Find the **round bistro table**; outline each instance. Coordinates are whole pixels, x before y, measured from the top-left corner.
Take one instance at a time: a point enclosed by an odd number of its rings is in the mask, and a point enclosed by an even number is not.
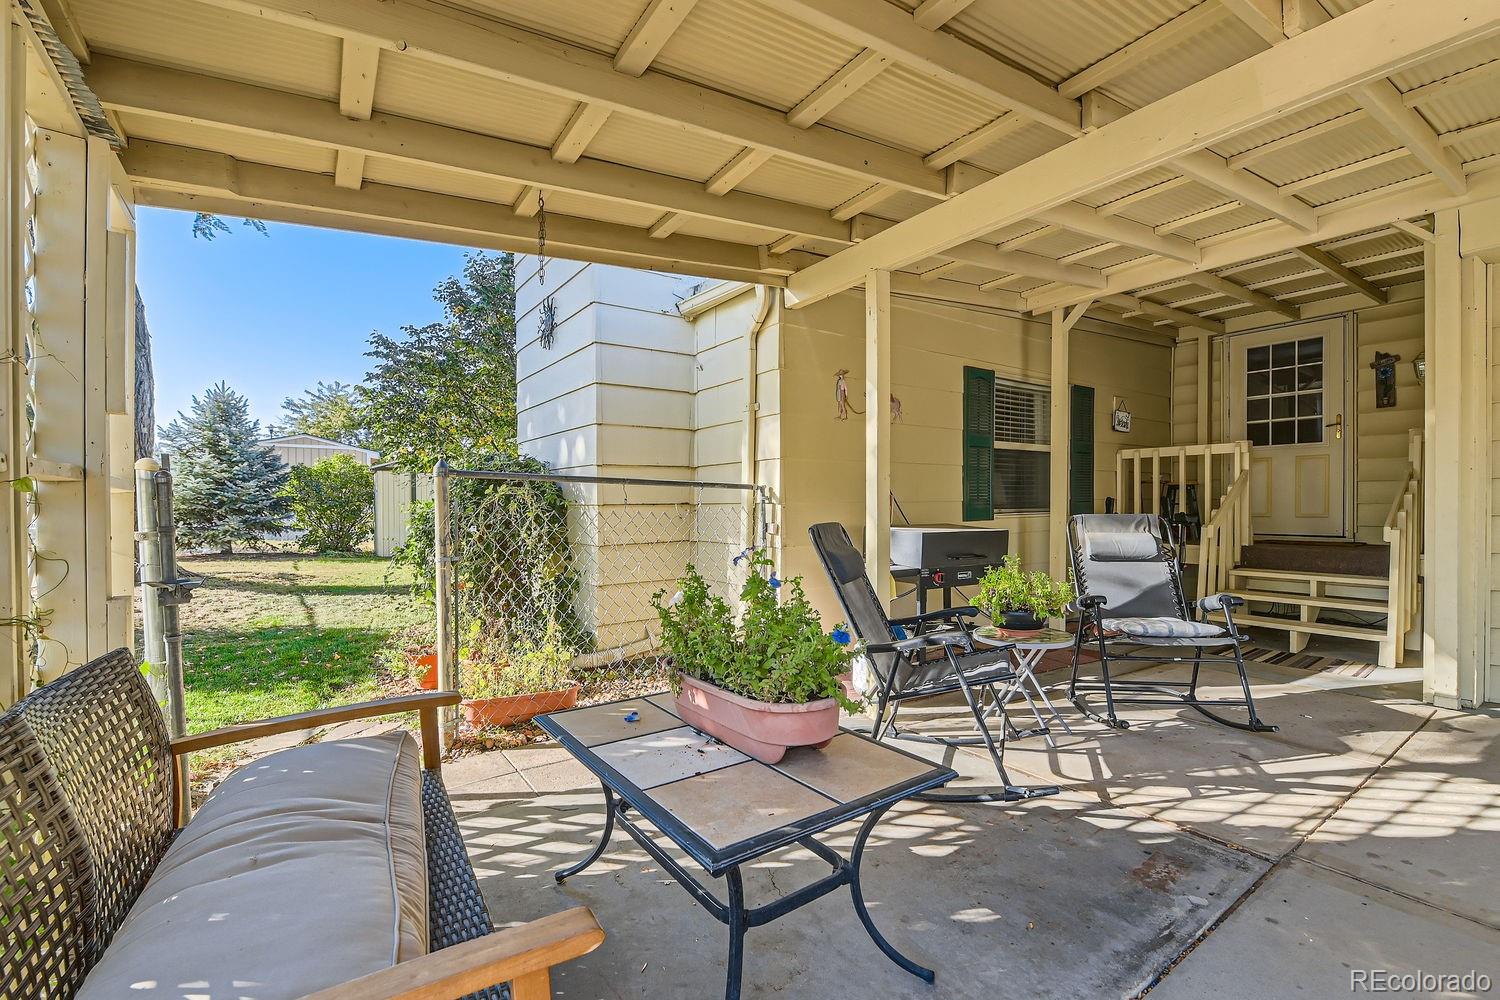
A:
[[[1032,631],[1018,631],[1002,629],[994,626],[984,626],[973,631],[972,636],[976,642],[993,646],[1007,643],[1012,644],[1016,663],[1016,680],[999,703],[997,710],[1003,717],[1005,708],[1018,694],[1024,697],[1038,721],[1038,729],[1020,735],[1042,734],[1049,748],[1057,747],[1049,724],[1031,693],[1033,690],[1054,721],[1070,735],[1074,732],[1054,706],[1034,673],[1042,658],[1049,651],[1073,647],[1077,638],[1066,631],[1048,628]]]

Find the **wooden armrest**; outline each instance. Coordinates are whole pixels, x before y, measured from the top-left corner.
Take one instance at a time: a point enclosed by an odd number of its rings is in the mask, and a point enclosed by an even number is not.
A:
[[[592,952],[606,937],[589,908],[579,907],[458,944],[310,995],[302,1000],[451,1000],[499,983],[511,982],[513,1000],[551,1000],[549,968]]]
[[[425,767],[432,768],[439,766],[441,749],[437,744],[436,711],[440,708],[456,705],[460,700],[459,693],[436,691],[395,697],[312,711],[265,720],[241,723],[202,733],[173,739],[170,744],[172,754],[176,756],[253,739],[357,719],[414,711],[422,712],[422,731]]]

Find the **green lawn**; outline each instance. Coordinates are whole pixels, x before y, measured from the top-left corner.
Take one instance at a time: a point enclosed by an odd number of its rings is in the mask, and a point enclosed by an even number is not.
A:
[[[369,699],[380,694],[379,652],[394,633],[430,619],[431,609],[409,596],[410,576],[377,557],[264,553],[228,556],[186,557],[182,568],[206,580],[183,610],[186,705],[189,731],[200,732],[233,723]]]

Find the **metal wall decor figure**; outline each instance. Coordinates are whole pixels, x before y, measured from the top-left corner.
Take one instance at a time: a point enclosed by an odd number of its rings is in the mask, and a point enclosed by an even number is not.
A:
[[[552,296],[545,293],[539,309],[539,342],[543,349],[549,350],[554,346],[556,317],[555,303]],[[538,190],[538,278],[539,286],[545,289],[546,241],[546,215],[544,194]]]

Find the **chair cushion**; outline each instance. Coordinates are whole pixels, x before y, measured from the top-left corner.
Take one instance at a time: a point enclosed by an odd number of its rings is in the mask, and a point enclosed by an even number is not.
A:
[[[1153,562],[1163,558],[1160,543],[1154,534],[1143,532],[1102,532],[1090,534],[1087,538],[1088,556],[1091,560],[1101,562]]]
[[[237,771],[219,786],[173,843],[80,992],[79,999],[201,996],[256,1000],[298,997],[425,954],[428,949],[428,886],[418,747],[408,733],[307,745],[271,754]]]
[[[1123,618],[1104,618],[1102,624],[1107,631],[1119,633],[1126,636],[1144,638],[1220,638],[1227,634],[1223,628],[1207,623],[1194,622],[1172,617],[1127,617]]]

